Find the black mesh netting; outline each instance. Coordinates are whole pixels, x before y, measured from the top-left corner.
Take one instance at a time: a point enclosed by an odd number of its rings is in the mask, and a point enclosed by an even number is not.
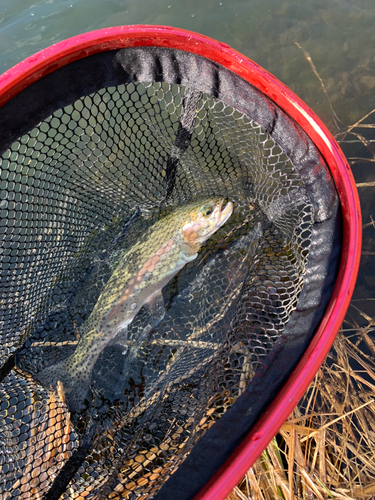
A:
[[[1,274],[0,493],[1,498],[97,499],[102,498],[191,498],[222,464],[273,398],[298,361],[321,318],[333,287],[340,249],[338,197],[324,160],[304,132],[275,104],[235,74],[199,56],[172,49],[138,48],[107,52],[76,61],[36,82],[6,104],[0,111],[1,193]],[[162,289],[163,300],[157,311],[142,307],[128,327],[128,335],[109,343],[101,352],[92,370],[91,386],[81,404],[73,400],[64,384],[51,386],[42,373],[71,356],[87,330],[87,320],[111,276],[137,243],[153,250],[154,228],[182,205],[218,197],[233,201],[234,213],[203,245],[196,259],[186,264]]]

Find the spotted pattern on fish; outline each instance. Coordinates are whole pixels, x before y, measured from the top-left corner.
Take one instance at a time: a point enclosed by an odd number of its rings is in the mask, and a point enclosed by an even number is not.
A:
[[[58,380],[62,382],[70,409],[74,411],[80,411],[90,386],[92,370],[102,350],[121,332],[124,339],[128,327],[143,306],[152,305],[153,301],[160,299],[162,288],[190,261],[194,260],[202,244],[222,226],[233,212],[233,203],[229,201],[223,209],[223,198],[202,200],[182,206],[166,216],[160,219],[147,230],[142,238],[131,247],[119,263],[105,286],[90,316],[81,328],[81,335],[75,352],[67,359],[40,372],[36,377],[42,384],[55,388]]]

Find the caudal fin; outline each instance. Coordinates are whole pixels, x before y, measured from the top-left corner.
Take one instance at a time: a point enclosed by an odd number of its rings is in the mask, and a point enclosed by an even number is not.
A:
[[[56,390],[58,381],[61,382],[63,391],[65,396],[65,400],[70,410],[75,413],[81,413],[86,407],[85,400],[89,397],[90,379],[86,380],[80,378],[79,380],[68,370],[66,361],[65,360],[48,367],[36,374],[35,378],[39,382],[46,388]]]

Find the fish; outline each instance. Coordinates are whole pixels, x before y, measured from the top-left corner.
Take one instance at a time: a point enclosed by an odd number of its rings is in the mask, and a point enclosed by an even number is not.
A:
[[[59,380],[62,384],[67,404],[71,411],[79,413],[85,408],[85,400],[89,392],[93,368],[102,350],[108,345],[115,342],[126,345],[127,337],[127,329],[143,306],[147,308],[151,314],[161,319],[164,315],[164,306],[162,290],[175,275],[188,263],[197,258],[200,248],[229,218],[233,211],[233,202],[229,200],[223,205],[226,199],[219,197],[210,197],[180,206],[155,222],[135,244],[131,246],[117,265],[98,299],[89,317],[80,329],[80,338],[75,351],[72,355],[56,364],[45,368],[35,375],[38,382],[47,387],[56,388]]]

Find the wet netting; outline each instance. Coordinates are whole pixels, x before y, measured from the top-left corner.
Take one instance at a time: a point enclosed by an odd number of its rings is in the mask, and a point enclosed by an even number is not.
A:
[[[200,56],[175,49],[137,47],[98,53],[62,67],[25,89],[0,109],[1,215],[1,272],[0,495],[2,499],[191,498],[215,473],[274,398],[300,358],[324,312],[335,281],[341,245],[339,204],[334,184],[323,158],[303,130],[276,104],[234,73]],[[231,205],[234,211],[206,240],[193,248],[181,236],[186,229],[192,239],[201,214],[206,222],[215,210],[228,215]]]

